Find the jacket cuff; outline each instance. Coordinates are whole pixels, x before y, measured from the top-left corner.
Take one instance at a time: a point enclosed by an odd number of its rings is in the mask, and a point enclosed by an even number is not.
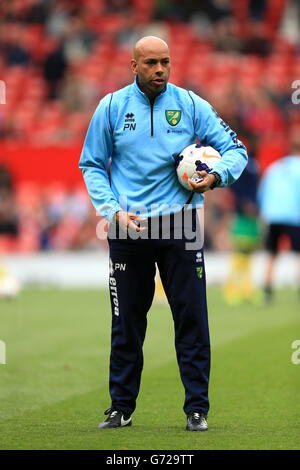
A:
[[[122,209],[119,207],[115,207],[111,209],[107,212],[107,216],[105,218],[111,222],[114,220],[115,216],[116,213]]]
[[[217,168],[217,165],[212,171],[211,173],[217,173],[220,177],[220,181],[217,187],[223,187],[227,186],[227,175],[225,171]]]

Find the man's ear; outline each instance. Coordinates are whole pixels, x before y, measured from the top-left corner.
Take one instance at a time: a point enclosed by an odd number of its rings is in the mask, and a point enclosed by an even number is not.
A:
[[[137,61],[134,59],[132,59],[131,62],[131,67],[132,71],[136,76],[137,74]]]

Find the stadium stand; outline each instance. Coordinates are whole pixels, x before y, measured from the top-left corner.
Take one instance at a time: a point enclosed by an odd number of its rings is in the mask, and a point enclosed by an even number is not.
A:
[[[170,46],[172,57],[171,81],[180,86],[192,89],[211,102],[222,117],[239,134],[246,145],[249,140],[256,140],[256,157],[261,175],[271,162],[284,155],[288,148],[286,132],[300,125],[299,112],[291,101],[291,82],[300,77],[299,34],[292,38],[287,34],[284,20],[290,7],[296,9],[298,16],[297,2],[285,0],[246,1],[231,0],[208,0],[201,2],[174,0],[155,1],[147,0],[2,0],[0,7],[0,78],[6,85],[6,103],[0,105],[0,162],[4,163],[13,176],[19,215],[19,236],[11,243],[1,235],[1,250],[34,251],[44,249],[78,249],[98,246],[95,240],[95,226],[97,219],[86,196],[77,164],[86,130],[92,114],[100,98],[109,92],[130,83],[132,79],[129,64],[133,44],[140,36],[154,34],[165,38]],[[228,210],[220,221],[218,191],[208,196],[208,217],[226,227],[228,216],[234,209],[229,188],[226,202]],[[227,249],[229,241],[214,239],[212,230],[206,241],[209,247],[219,250]]]

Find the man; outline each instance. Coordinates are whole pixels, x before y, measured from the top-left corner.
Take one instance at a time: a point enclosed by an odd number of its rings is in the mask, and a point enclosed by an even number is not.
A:
[[[187,416],[187,430],[202,431],[207,429],[206,419],[209,407],[208,390],[210,363],[210,349],[203,254],[201,247],[187,249],[188,229],[195,233],[197,224],[197,208],[202,207],[204,198],[202,193],[215,186],[226,186],[239,177],[247,162],[246,149],[208,103],[193,93],[168,83],[170,72],[170,56],[167,44],[159,38],[150,36],[140,39],[135,46],[131,66],[135,79],[134,83],[102,99],[90,123],[79,164],[91,199],[98,212],[110,221],[112,229],[108,237],[110,252],[110,288],[112,311],[112,327],[109,386],[112,406],[106,412],[108,418],[98,425],[100,429],[131,425],[131,416],[135,409],[143,364],[143,343],[147,325],[146,315],[152,303],[154,292],[155,265],[157,264],[165,291],[171,308],[175,326],[175,344],[180,373],[185,390],[184,410]],[[221,153],[222,159],[213,175],[199,170],[202,180],[198,183],[189,181],[191,192],[179,185],[175,169],[175,159],[182,149],[195,142],[197,137],[202,145],[211,145]],[[169,237],[163,235],[163,221],[169,217]],[[190,215],[190,222],[179,225],[180,238],[178,232],[180,216]],[[153,226],[157,236],[144,236],[146,230],[148,235]],[[110,183],[107,173],[108,157],[110,157]]]
[[[267,302],[271,301],[273,297],[273,275],[275,264],[279,249],[279,242],[283,235],[289,237],[291,250],[297,254],[298,260],[298,290],[300,296],[300,189],[300,139],[299,128],[291,133],[290,142],[291,151],[289,155],[277,161],[269,166],[262,178],[259,186],[258,195],[258,202],[262,219],[268,224],[268,228],[266,236],[266,248],[268,256],[265,279],[265,297]]]

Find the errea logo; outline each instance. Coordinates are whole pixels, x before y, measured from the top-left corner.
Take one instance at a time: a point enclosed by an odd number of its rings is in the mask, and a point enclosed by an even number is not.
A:
[[[118,296],[117,283],[116,279],[113,275],[118,271],[125,271],[126,267],[126,263],[113,263],[113,262],[110,257],[109,262],[109,285],[111,297],[111,301],[114,315],[119,316],[119,301]]]
[[[127,113],[125,116],[125,123],[123,129],[123,131],[128,130],[135,130],[136,126],[135,118],[134,117],[134,113]]]

